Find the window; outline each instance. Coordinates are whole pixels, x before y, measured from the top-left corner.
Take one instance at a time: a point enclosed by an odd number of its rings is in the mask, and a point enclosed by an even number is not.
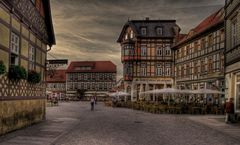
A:
[[[202,39],[201,42],[201,49],[204,49],[205,47],[205,39]]]
[[[213,44],[213,35],[209,35],[208,40],[208,45],[210,48]]]
[[[124,48],[124,54],[125,56],[129,56],[130,54],[130,56],[134,55],[134,49],[133,45],[125,45]]]
[[[75,70],[91,70],[93,68],[90,66],[79,66],[81,67],[76,67]]]
[[[232,27],[231,25],[232,30],[232,34],[231,32],[232,35],[231,37],[232,39],[232,47],[235,47],[237,44],[237,21],[235,20],[236,21],[232,21]]]
[[[163,28],[159,27],[156,29],[157,36],[158,35],[159,36],[163,35]]]
[[[171,72],[171,68],[166,68],[166,76],[170,76]]]
[[[185,48],[186,56],[190,55],[189,54],[189,46],[186,46]]]
[[[19,41],[19,36],[14,33],[11,33],[11,65],[18,65],[19,63],[19,57],[20,43],[19,45],[20,39]]]
[[[147,29],[148,28],[144,27],[142,28],[141,29],[141,34],[143,35],[147,35]]]
[[[201,72],[204,73],[205,71],[205,60],[203,58],[201,61]]]
[[[225,38],[224,29],[220,31],[220,40],[221,42],[225,40]]]
[[[125,40],[129,39],[128,38],[128,34],[125,34]]]
[[[35,49],[31,44],[29,47],[29,70],[34,70],[35,68]]]
[[[171,56],[171,50],[170,45],[166,45],[165,50],[165,55],[167,56]]]
[[[190,67],[188,63],[186,66],[186,76],[189,76],[190,74]]]
[[[130,38],[132,39],[134,36],[134,34],[132,30],[130,32]]]
[[[212,57],[209,57],[208,62],[208,67],[209,73],[212,73],[213,71],[213,61]]]
[[[162,70],[163,72],[162,68],[162,64],[157,64],[156,69],[156,75],[158,76],[162,76]]]
[[[147,69],[146,64],[142,64],[141,69],[141,76],[147,76]]]
[[[198,62],[196,60],[194,63],[194,75],[197,75],[198,71]]]
[[[162,56],[162,48],[158,47],[157,50],[157,56]]]
[[[141,56],[146,56],[147,54],[147,50],[146,46],[141,46]]]
[[[194,42],[194,51],[195,53],[198,52],[198,41]]]
[[[167,63],[165,66],[166,70],[165,69],[165,74],[166,76],[170,76],[171,74],[171,64]]]
[[[184,65],[182,65],[181,68],[181,77],[184,77]]]

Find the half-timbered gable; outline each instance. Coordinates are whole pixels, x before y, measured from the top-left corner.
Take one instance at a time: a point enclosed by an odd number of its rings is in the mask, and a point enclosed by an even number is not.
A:
[[[126,88],[131,87],[132,90],[137,89],[143,88],[147,88],[150,86],[151,89],[156,88],[161,88],[169,86],[171,87],[173,83],[172,75],[173,61],[171,46],[178,40],[180,29],[176,24],[176,20],[149,20],[148,18],[145,20],[133,20],[129,21],[124,25],[121,33],[117,41],[117,42],[121,44],[121,58],[123,65],[124,82],[127,84],[125,90],[130,90]],[[132,100],[139,99],[139,91],[132,94]],[[143,89],[140,90],[143,91]]]

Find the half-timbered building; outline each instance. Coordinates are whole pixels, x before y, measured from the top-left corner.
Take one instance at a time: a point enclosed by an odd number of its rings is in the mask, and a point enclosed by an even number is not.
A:
[[[112,90],[112,89],[116,84],[116,78],[117,68],[115,64],[114,64],[110,61],[73,61],[75,62],[71,62],[66,72],[66,92],[68,97],[74,100],[78,98],[79,97],[85,97],[80,99],[89,99],[89,97],[94,96],[92,97],[97,97],[98,100],[103,100],[108,96],[108,92]],[[82,94],[78,94],[83,90],[84,96],[79,96]]]
[[[196,27],[190,30],[188,34],[174,46],[172,48],[174,51],[174,59],[175,75],[176,87],[180,89],[188,89],[193,90],[207,88],[205,89],[210,89],[222,91],[224,90],[224,51],[225,49],[224,44],[225,40],[224,27],[224,9],[220,9],[220,10],[206,18]]]
[[[225,16],[226,42],[226,96],[229,98],[234,98],[235,106],[235,111],[240,114],[240,1],[238,0],[226,0],[225,9]]]
[[[134,101],[141,99],[143,99],[139,94],[144,91],[149,90],[173,86],[173,75],[172,71],[173,65],[173,54],[171,49],[172,45],[176,42],[179,36],[180,28],[176,24],[176,20],[151,20],[147,17],[146,20],[130,20],[125,24],[117,41],[121,46],[121,58],[123,65],[123,71],[125,91],[131,94],[131,100]],[[150,96],[148,99],[155,100],[155,96]]]
[[[52,22],[50,4],[50,0],[0,0],[0,55],[1,67],[6,69],[0,75],[0,134],[2,134],[42,120],[45,118],[45,96],[46,88],[44,83],[45,77],[45,61],[47,52],[51,46],[55,44],[55,39]],[[32,84],[25,80],[15,81],[9,79],[8,71],[10,67],[21,66],[21,70],[26,70],[27,73],[33,71],[41,75],[41,82],[37,84]],[[22,76],[24,71],[20,71],[17,77]],[[13,77],[17,76],[10,76]]]

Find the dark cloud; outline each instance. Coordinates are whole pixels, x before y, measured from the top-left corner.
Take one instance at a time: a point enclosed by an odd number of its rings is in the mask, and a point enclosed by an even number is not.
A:
[[[145,19],[145,17],[150,17],[150,19],[176,19],[178,24],[182,29],[183,34],[187,32],[196,25],[203,19],[223,6],[225,0],[51,0],[53,19],[57,42],[57,44],[50,53],[58,58],[67,58],[71,60],[112,60],[118,67],[119,77],[122,73],[122,68],[120,56],[120,46],[116,42],[123,26],[128,19]]]

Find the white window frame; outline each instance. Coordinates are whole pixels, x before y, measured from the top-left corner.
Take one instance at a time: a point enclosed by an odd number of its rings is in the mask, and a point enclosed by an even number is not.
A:
[[[163,69],[161,64],[157,64],[156,69],[156,75],[158,76],[162,76],[163,74]]]
[[[147,46],[141,46],[141,56],[147,56]]]
[[[166,45],[165,46],[165,55],[167,56],[171,56],[171,49],[169,44],[168,44]]]
[[[11,64],[14,65],[19,65],[19,60],[20,46],[20,37],[18,35],[13,32],[11,34]],[[15,60],[14,59],[14,63],[12,62],[12,58],[13,56]]]
[[[157,50],[157,56],[162,56],[163,55],[162,50],[164,50],[160,47],[158,47]]]
[[[167,67],[166,68],[165,72],[166,70],[165,74],[166,76],[170,76],[171,74],[171,68]]]
[[[126,32],[125,36],[125,40],[128,40],[128,34]]]
[[[140,69],[141,71],[141,76],[147,76],[147,68],[146,64],[142,64]]]
[[[130,32],[130,38],[132,39],[134,36],[134,34],[132,30]]]

